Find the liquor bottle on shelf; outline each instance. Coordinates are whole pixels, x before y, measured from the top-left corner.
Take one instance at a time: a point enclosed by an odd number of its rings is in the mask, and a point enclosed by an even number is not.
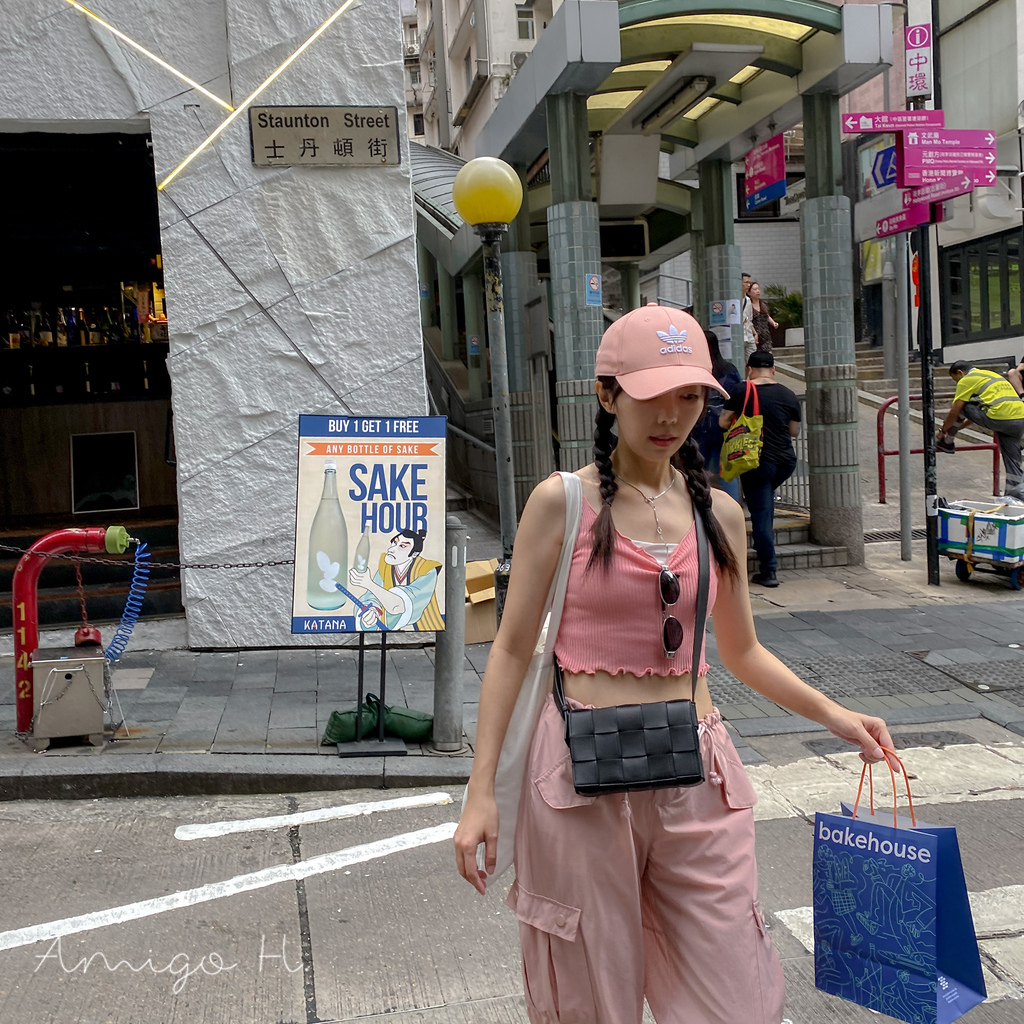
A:
[[[21,331],[19,322],[13,311],[9,310],[7,314],[6,336],[8,341],[7,347],[11,349],[19,349],[21,346]]]
[[[79,341],[80,346],[88,346],[90,343],[89,321],[84,307],[79,307],[77,313],[76,322],[78,327]]]
[[[35,346],[43,347],[49,347],[53,345],[54,341],[54,334],[52,318],[48,310],[41,310],[38,315],[36,321],[36,331],[34,339]]]
[[[89,362],[83,362],[84,374],[84,389],[87,394],[92,392],[91,382],[89,374]]]
[[[3,317],[0,323],[0,348],[5,349],[10,349],[10,325],[11,313],[9,310]]]
[[[26,311],[21,315],[20,330],[20,339],[22,348],[27,349],[33,347],[33,336],[32,315],[31,311]]]
[[[63,317],[63,321],[68,332],[68,344],[74,347],[82,344],[82,340],[78,332],[78,318],[75,314],[75,306],[70,306],[65,310],[61,310]]]
[[[36,393],[36,390],[34,378],[34,370],[33,365],[30,363],[26,365],[27,377],[30,397],[34,397]]]
[[[105,344],[105,340],[98,324],[95,310],[90,310],[88,316],[89,345],[98,346]]]
[[[102,330],[106,338],[107,344],[122,344],[126,341],[123,323],[115,311],[109,307],[104,307],[102,323]]]

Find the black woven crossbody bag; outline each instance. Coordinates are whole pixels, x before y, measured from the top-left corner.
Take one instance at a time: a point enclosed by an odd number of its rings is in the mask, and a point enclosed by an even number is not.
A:
[[[697,785],[704,781],[704,768],[700,751],[696,708],[693,700],[705,628],[709,591],[709,559],[706,532],[700,513],[694,509],[698,556],[698,582],[691,677],[691,699],[572,710],[566,707],[560,666],[555,662],[554,701],[565,721],[565,738],[570,750],[574,787],[580,795],[596,795],[626,791]]]

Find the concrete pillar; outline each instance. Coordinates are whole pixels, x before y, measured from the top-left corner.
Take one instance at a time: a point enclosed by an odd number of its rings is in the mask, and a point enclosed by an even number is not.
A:
[[[421,324],[424,329],[437,325],[436,307],[434,296],[434,258],[422,243],[417,242],[417,264],[420,316]]]
[[[619,265],[621,278],[622,300],[622,309],[624,313],[639,308],[640,304],[640,283],[639,264],[630,262]]]
[[[691,300],[695,316],[701,324],[706,324],[708,316],[708,297],[705,285],[705,264],[706,256],[703,226],[703,198],[699,189],[691,191],[690,255],[691,259]]]
[[[462,276],[469,389],[469,398],[471,402],[480,401],[487,397],[487,351],[482,276],[475,274],[466,274]]]
[[[455,278],[438,262],[437,267],[439,303],[439,322],[442,338],[442,358],[447,361],[458,359],[458,329]]]
[[[700,220],[702,231],[703,255],[700,261],[701,270],[700,295],[702,305],[693,307],[700,323],[707,325],[710,319],[709,302],[719,300],[740,299],[742,294],[741,273],[741,249],[735,242],[731,168],[727,161],[709,160],[699,164],[700,182]],[[742,325],[714,327],[719,338],[723,355],[741,367],[745,364]]]
[[[527,297],[538,281],[537,258],[531,247],[531,234],[525,169],[517,166],[523,186],[524,201],[516,218],[509,226],[508,241],[500,256],[503,278],[507,351],[510,392],[519,392],[529,388],[529,374],[527,344],[527,321],[525,304]]]
[[[573,93],[549,95],[546,100],[552,204],[547,211],[550,264],[550,314],[554,327],[558,429],[561,447],[560,469],[574,470],[591,463],[595,400],[593,392],[594,361],[604,326],[602,306],[587,304],[588,284],[593,275],[601,275],[601,261],[598,208],[591,200],[590,160],[587,127],[586,98]]]
[[[863,564],[864,553],[858,448],[857,374],[854,337],[851,209],[849,199],[841,194],[838,97],[820,94],[803,97],[807,198],[801,205],[801,236],[806,356],[806,403],[812,539],[819,544],[846,546],[850,564]]]

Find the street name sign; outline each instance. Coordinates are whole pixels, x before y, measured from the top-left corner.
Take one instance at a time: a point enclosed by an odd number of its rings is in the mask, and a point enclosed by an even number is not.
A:
[[[928,203],[922,203],[881,219],[876,223],[876,237],[879,238],[907,231],[921,224],[930,223],[932,216],[932,206]]]
[[[902,197],[905,210],[921,203],[940,203],[956,197],[973,191],[974,183],[970,176],[965,174],[953,178],[945,179],[939,182],[908,190],[903,192]]]
[[[974,184],[991,184],[995,181],[996,153],[996,135],[988,130],[909,130],[897,136],[897,184],[902,187],[922,185],[965,174],[971,176]]]
[[[396,107],[339,106],[313,107],[286,106],[282,107],[250,107],[249,115],[252,160],[256,166],[372,166],[393,165],[401,163],[398,112]]]
[[[745,210],[749,212],[768,202],[781,198],[786,195],[786,181],[784,147],[784,138],[781,132],[750,150],[745,156]]]
[[[944,128],[944,112],[940,110],[913,110],[909,111],[859,112],[844,115],[842,119],[843,131],[848,134],[874,132],[901,132],[909,129],[934,128]]]

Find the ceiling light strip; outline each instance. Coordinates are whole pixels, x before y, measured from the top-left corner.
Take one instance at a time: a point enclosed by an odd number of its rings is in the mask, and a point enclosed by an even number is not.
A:
[[[200,84],[192,79],[103,19],[98,15],[75,0],[65,0],[73,7],[95,21],[125,43],[147,57],[179,79],[204,95],[225,109],[230,111],[234,109],[231,104],[217,96]]]
[[[170,173],[158,186],[158,190],[162,190],[204,150],[212,144],[263,92],[292,63],[344,13],[356,0],[347,0],[344,4],[340,7],[322,24],[231,113],[212,134]]]

